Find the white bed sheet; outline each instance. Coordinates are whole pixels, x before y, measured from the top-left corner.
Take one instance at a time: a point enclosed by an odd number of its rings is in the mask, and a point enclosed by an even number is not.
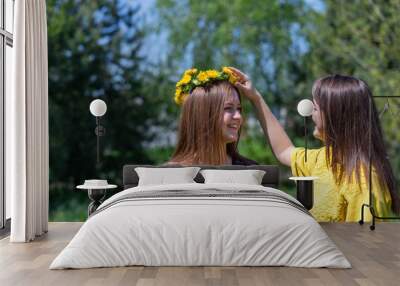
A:
[[[289,205],[256,198],[197,198],[156,198],[125,201],[112,205],[112,202],[123,196],[136,192],[172,190],[203,190],[208,189],[221,190],[261,190],[286,197],[292,201],[297,202],[294,198],[278,190],[261,186],[232,184],[200,184],[195,183],[158,186],[145,186],[132,188],[119,193],[105,201],[99,208],[106,208],[86,221],[72,240],[50,265],[50,269],[106,267],[136,265],[155,266],[277,266],[351,268],[350,263],[313,217]]]

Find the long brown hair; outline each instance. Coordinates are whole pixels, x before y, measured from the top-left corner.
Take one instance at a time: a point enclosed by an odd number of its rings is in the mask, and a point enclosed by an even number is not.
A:
[[[222,130],[224,107],[224,103],[226,99],[232,96],[239,96],[240,101],[240,94],[236,87],[231,84],[227,81],[219,81],[207,86],[195,88],[182,105],[178,134],[178,142],[175,151],[170,161],[183,164],[214,165],[219,165],[226,164],[228,154],[232,158],[238,156],[237,150],[237,146],[240,136],[240,128],[239,131],[239,136],[237,141],[228,144],[224,143]]]
[[[377,174],[379,178],[381,188],[388,187],[392,200],[392,209],[395,213],[399,213],[400,207],[399,195],[397,191],[395,178],[389,161],[387,155],[378,113],[370,90],[368,86],[364,81],[350,76],[336,75],[330,75],[316,81],[313,86],[312,93],[314,99],[320,107],[323,126],[323,132],[322,137],[326,147],[326,156],[328,165],[331,169],[335,179],[336,184],[340,184],[344,178],[351,183],[355,171],[356,182],[360,183],[361,171],[365,174],[367,179],[369,179],[369,118],[370,101],[372,101],[372,119],[371,132],[372,144],[371,148],[373,168]]]

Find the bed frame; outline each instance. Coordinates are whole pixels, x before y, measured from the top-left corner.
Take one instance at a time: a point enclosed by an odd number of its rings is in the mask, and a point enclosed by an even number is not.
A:
[[[278,166],[274,165],[254,165],[248,166],[232,165],[210,166],[203,165],[199,166],[196,166],[202,169],[208,169],[231,170],[247,170],[251,169],[258,170],[262,170],[267,171],[262,180],[262,185],[268,187],[279,188],[279,170]],[[159,166],[145,165],[124,165],[123,170],[123,188],[124,190],[138,185],[139,178],[135,170],[136,167],[142,167],[165,168],[179,168],[183,166],[177,165],[163,165]],[[200,173],[198,173],[194,180],[199,183],[204,183],[204,179]]]

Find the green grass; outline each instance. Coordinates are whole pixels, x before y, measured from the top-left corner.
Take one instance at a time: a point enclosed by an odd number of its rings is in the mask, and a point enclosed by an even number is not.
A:
[[[72,222],[75,221],[85,221],[87,218],[87,211],[88,201],[83,202],[79,202],[78,200],[72,198],[72,199],[65,201],[65,203],[53,209],[51,207],[49,214],[49,221],[59,222],[64,221]]]

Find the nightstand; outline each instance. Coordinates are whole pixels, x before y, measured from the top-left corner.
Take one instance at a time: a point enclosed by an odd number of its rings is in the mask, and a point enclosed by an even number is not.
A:
[[[303,205],[307,210],[311,210],[313,206],[314,202],[314,188],[313,190],[314,180],[318,180],[318,177],[307,176],[309,177],[303,176],[304,177],[299,176],[301,177],[291,177],[288,179],[293,180],[296,182],[296,196],[297,200],[303,204]]]
[[[117,188],[117,185],[109,184],[108,184],[106,180],[85,180],[85,182],[83,185],[79,185],[75,188],[82,190],[87,190],[89,199],[91,201],[88,207],[88,217],[98,208],[103,201],[106,195],[107,190]]]

